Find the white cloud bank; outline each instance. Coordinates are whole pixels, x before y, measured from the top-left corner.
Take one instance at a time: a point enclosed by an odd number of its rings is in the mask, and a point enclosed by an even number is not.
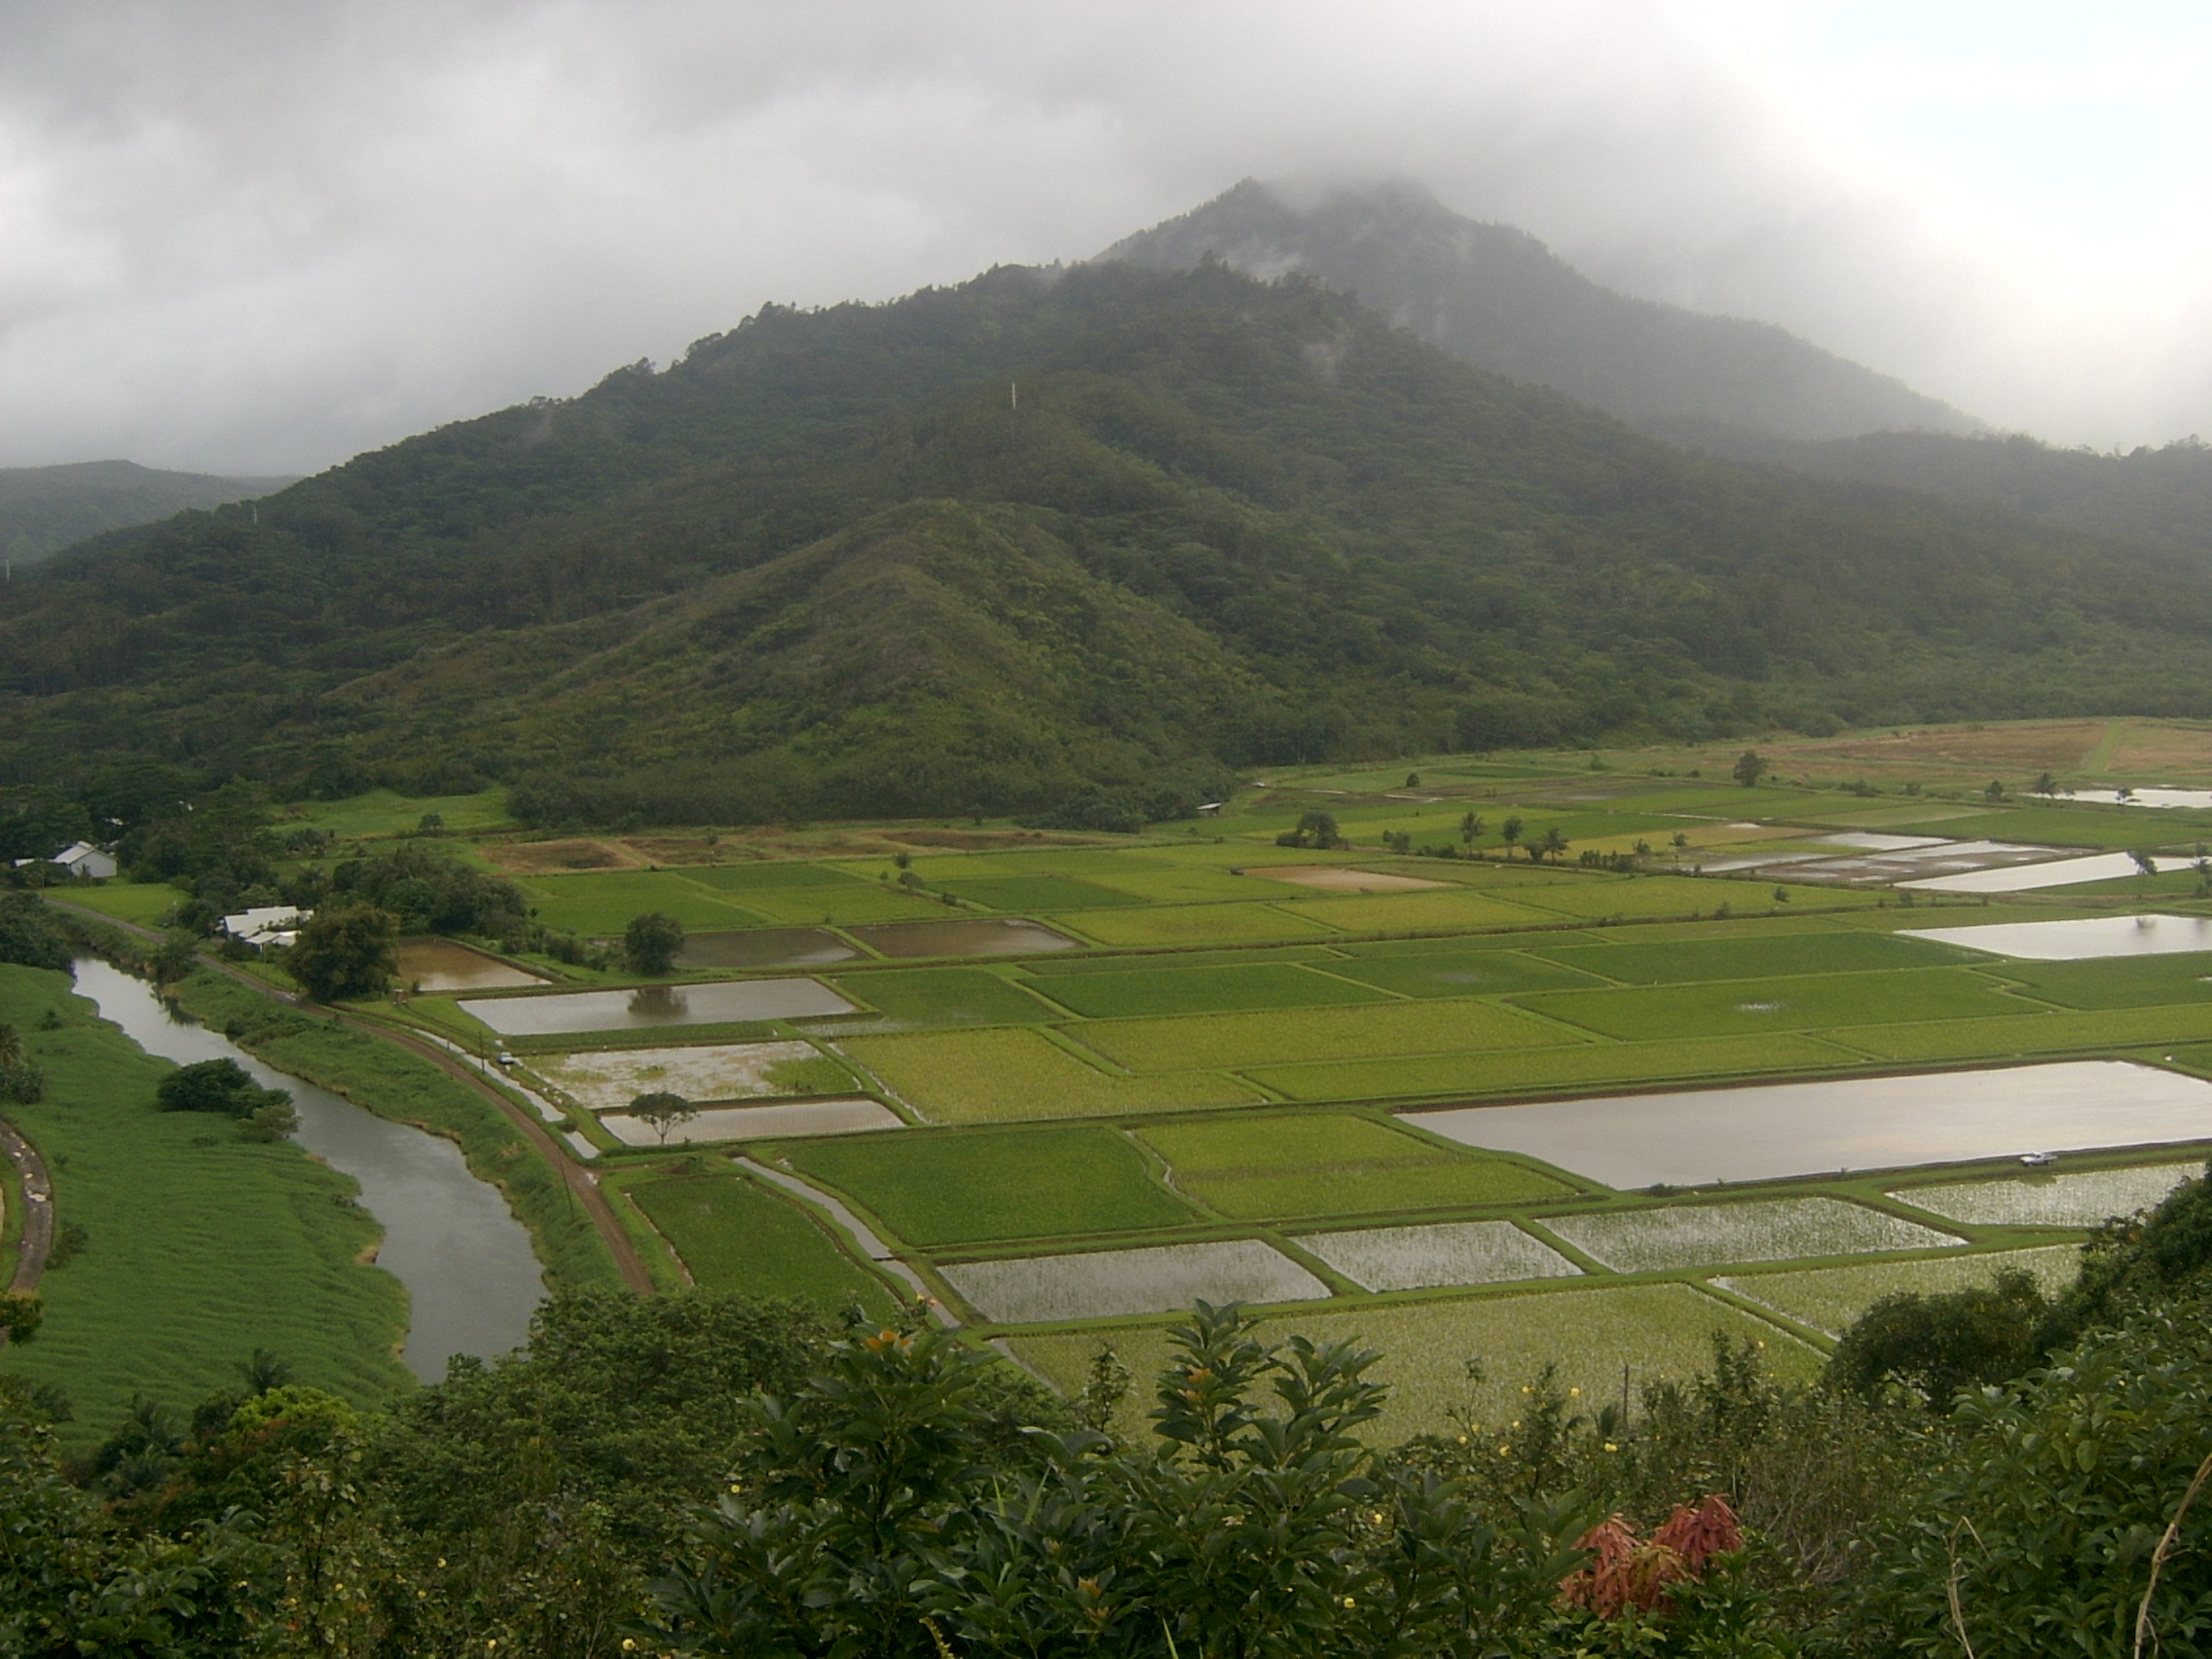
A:
[[[1773,319],[1994,421],[2071,442],[2134,443],[2212,427],[2212,353],[2200,125],[2212,32],[2186,10],[2134,12],[2128,32],[2025,7],[1954,6],[1942,30],[1890,4],[1416,4],[1370,0],[1057,0],[1052,4],[661,0],[0,5],[0,465],[109,457],[214,470],[308,470],[414,431],[538,393],[568,394],[638,356],[667,357],[767,302],[881,299],[1003,262],[1081,257],[1243,177],[1418,177],[1459,210],[1524,225],[1598,276],[1641,293]]]

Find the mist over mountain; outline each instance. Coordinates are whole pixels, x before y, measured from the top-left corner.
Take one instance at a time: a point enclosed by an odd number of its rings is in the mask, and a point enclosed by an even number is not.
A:
[[[125,461],[100,461],[0,469],[0,556],[19,565],[35,562],[96,534],[147,524],[188,508],[205,508],[272,494],[295,481],[290,477],[234,477],[155,469]]]
[[[572,400],[537,400],[378,450],[257,503],[183,514],[21,571],[0,597],[0,764],[16,779],[68,789],[193,790],[243,774],[286,794],[346,794],[378,782],[430,793],[505,780],[538,822],[735,822],[837,814],[1051,811],[1102,793],[1152,805],[1212,787],[1229,766],[1613,737],[2083,712],[2212,715],[2212,576],[2201,558],[1907,492],[1688,455],[1554,391],[1470,367],[1319,280],[1105,263],[1063,270],[1009,269],[887,304],[765,310],[662,371],[637,363]]]
[[[1771,324],[1699,313],[1620,294],[1582,276],[1528,233],[1454,214],[1419,185],[1402,181],[1302,198],[1249,179],[1194,211],[1117,242],[1099,257],[1165,269],[1192,268],[1210,256],[1265,280],[1299,271],[1355,294],[1389,319],[1470,363],[1518,381],[1543,385],[1671,440],[1724,437],[1733,430],[1798,440],[1833,439],[1881,430],[1977,431],[1982,423],[1896,380],[1842,358]]]

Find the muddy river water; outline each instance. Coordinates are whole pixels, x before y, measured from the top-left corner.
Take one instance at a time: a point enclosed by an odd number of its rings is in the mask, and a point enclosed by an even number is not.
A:
[[[488,1357],[521,1346],[545,1287],[528,1236],[497,1189],[470,1174],[458,1147],[441,1137],[378,1117],[349,1100],[267,1066],[215,1031],[177,1016],[148,984],[97,959],[76,962],[76,988],[144,1050],[183,1065],[220,1057],[235,1059],[264,1087],[288,1089],[301,1120],[296,1139],[311,1152],[360,1184],[360,1203],[385,1229],[377,1263],[399,1278],[410,1294],[410,1325],[403,1356],[411,1371],[428,1382],[442,1379],[453,1354],[470,1353]]]

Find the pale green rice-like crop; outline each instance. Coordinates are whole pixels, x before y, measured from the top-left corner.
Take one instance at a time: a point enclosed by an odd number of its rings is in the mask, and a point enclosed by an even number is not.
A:
[[[1736,1262],[1786,1260],[1868,1252],[1938,1248],[1962,1243],[1956,1236],[1866,1207],[1831,1198],[1814,1197],[1644,1209],[1539,1218],[1542,1226],[1604,1264],[1621,1272],[1646,1272]]]

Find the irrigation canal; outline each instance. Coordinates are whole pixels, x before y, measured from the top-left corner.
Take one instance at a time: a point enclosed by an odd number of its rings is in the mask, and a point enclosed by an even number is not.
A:
[[[469,1173],[458,1146],[425,1131],[386,1120],[327,1090],[272,1069],[217,1033],[177,1014],[145,982],[95,957],[75,962],[76,988],[144,1050],[183,1065],[215,1058],[234,1058],[263,1086],[288,1089],[301,1119],[296,1139],[311,1152],[360,1184],[360,1203],[385,1228],[378,1262],[404,1283],[412,1305],[404,1360],[423,1381],[439,1382],[454,1354],[497,1355],[523,1345],[532,1313],[544,1295],[542,1276],[525,1230],[513,1217],[498,1190]]]

